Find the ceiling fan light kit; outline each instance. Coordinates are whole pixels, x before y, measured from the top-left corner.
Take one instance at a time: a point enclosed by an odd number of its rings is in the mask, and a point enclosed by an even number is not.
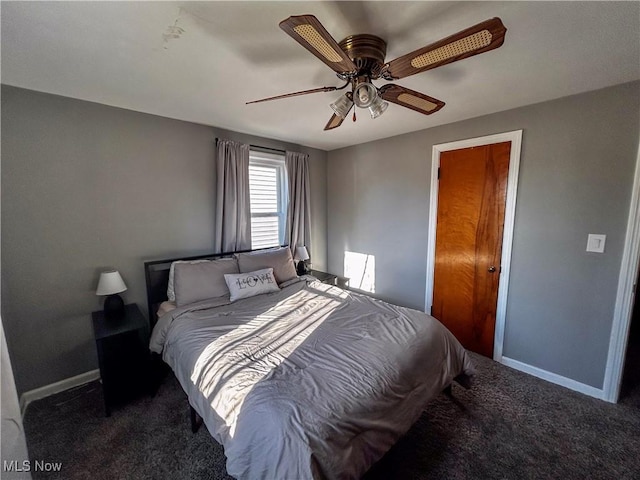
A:
[[[324,129],[329,130],[339,127],[354,106],[367,109],[374,120],[385,112],[390,102],[426,115],[432,114],[444,107],[445,103],[437,99],[395,84],[387,84],[378,88],[371,82],[381,78],[388,81],[396,80],[498,48],[503,44],[506,29],[499,18],[490,19],[429,45],[385,63],[387,43],[375,35],[366,34],[350,35],[338,44],[313,14],[288,17],[280,23],[281,29],[332,69],[340,79],[346,82],[342,87],[324,87],[265,98],[246,103],[255,103],[313,93],[340,90],[351,85],[351,90],[329,105],[334,112]]]

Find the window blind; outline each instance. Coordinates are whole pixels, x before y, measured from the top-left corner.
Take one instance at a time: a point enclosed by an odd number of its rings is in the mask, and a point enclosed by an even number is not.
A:
[[[249,167],[250,199],[251,207],[251,226],[252,248],[262,248],[280,245],[282,232],[284,227],[283,223],[285,219],[283,208],[282,177],[285,165],[281,162],[268,162],[264,160],[251,159]]]

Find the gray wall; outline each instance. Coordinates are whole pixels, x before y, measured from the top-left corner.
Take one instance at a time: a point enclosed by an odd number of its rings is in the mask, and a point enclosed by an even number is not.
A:
[[[424,310],[431,154],[434,144],[523,129],[523,145],[520,168],[504,348],[505,356],[598,388],[602,387],[635,165],[637,157],[640,126],[640,82],[627,84],[329,152],[328,161],[328,263],[330,272],[342,273],[345,250],[375,255],[376,295],[384,299]],[[585,252],[587,233],[607,233],[606,253],[598,254]]]
[[[97,368],[90,312],[101,308],[100,298],[94,294],[101,268],[112,266],[120,271],[128,287],[123,296],[127,303],[135,302],[146,312],[143,260],[212,252],[213,246],[215,188],[214,139],[220,137],[268,147],[302,151],[310,154],[312,201],[313,263],[322,269],[326,264],[326,152],[300,146],[72,99],[20,89],[2,85],[2,241],[2,316],[19,393],[58,381]]]

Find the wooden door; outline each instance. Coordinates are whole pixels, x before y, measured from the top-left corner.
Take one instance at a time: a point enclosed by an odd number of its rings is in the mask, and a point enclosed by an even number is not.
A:
[[[493,350],[506,198],[511,141],[441,153],[440,160],[432,315],[442,322],[458,339],[465,348],[492,358]]]

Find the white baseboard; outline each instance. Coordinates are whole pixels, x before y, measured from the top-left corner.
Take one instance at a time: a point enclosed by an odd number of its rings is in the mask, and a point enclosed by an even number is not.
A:
[[[25,392],[21,395],[19,401],[21,413],[23,417],[29,404],[33,401],[44,398],[57,393],[82,385],[100,378],[100,373],[98,369],[95,369],[76,376],[72,377]]]
[[[606,397],[603,389],[599,389],[594,387],[559,375],[518,361],[507,357],[503,356],[500,361],[504,365],[553,383],[570,389],[602,400],[609,401]]]

